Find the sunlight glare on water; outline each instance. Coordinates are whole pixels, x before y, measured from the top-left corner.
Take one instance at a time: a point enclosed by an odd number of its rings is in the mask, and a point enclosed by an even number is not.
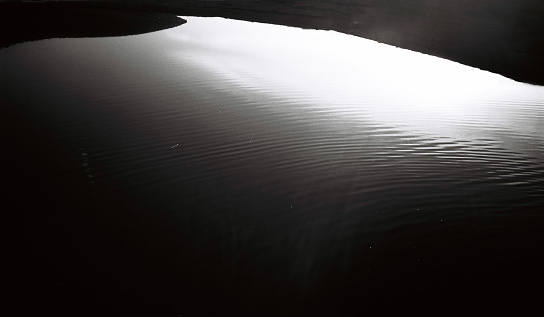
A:
[[[144,303],[171,314],[147,314],[151,316],[180,315],[192,304],[200,316],[207,305],[225,312],[238,304],[247,315],[290,315],[289,305],[321,312],[318,302],[330,306],[331,315],[338,315],[338,306],[351,305],[364,315],[371,309],[411,303],[418,309],[438,300],[440,309],[467,300],[497,302],[528,294],[542,285],[543,250],[544,160],[544,87],[525,84],[450,61],[335,32],[302,29],[222,19],[187,17],[188,23],[172,29],[135,36],[104,38],[53,39],[18,44],[0,51],[4,119],[7,180],[13,203],[4,206],[20,214],[21,253],[35,250],[28,262],[41,261],[64,281],[73,282],[57,298],[72,294],[84,304],[108,302]],[[248,303],[259,309],[247,313]],[[24,266],[22,275],[35,270]]]
[[[532,111],[540,113],[544,102],[544,88],[516,82],[502,76],[447,60],[332,31],[311,30],[215,18],[184,17],[189,21],[182,29],[170,30],[170,36],[180,42],[180,50],[174,52],[176,58],[191,61],[243,88],[250,88],[276,95],[282,98],[295,100],[304,107],[316,108],[352,118],[362,117],[384,124],[398,126],[411,131],[445,137],[462,138],[489,138],[502,131],[517,134],[536,133],[542,136],[541,129],[525,130],[529,127],[538,127],[542,122],[541,116],[519,116],[519,107],[534,107]]]

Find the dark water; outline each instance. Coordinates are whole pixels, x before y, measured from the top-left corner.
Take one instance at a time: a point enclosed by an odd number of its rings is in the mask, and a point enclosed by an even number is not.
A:
[[[188,23],[175,29],[131,37],[92,39],[54,39],[17,45],[0,51],[4,157],[7,188],[5,210],[11,229],[9,261],[13,302],[24,312],[54,311],[59,314],[152,315],[205,314],[272,315],[357,315],[375,310],[407,309],[449,312],[455,309],[488,312],[514,308],[517,312],[537,305],[543,276],[544,218],[544,89],[439,59],[332,32],[313,31],[217,19],[187,18]]]

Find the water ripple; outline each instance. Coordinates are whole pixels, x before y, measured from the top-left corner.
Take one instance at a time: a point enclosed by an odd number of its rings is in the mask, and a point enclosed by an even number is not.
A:
[[[303,293],[327,284],[327,274],[348,284],[367,285],[367,273],[382,268],[384,274],[368,275],[374,284],[411,275],[397,272],[399,267],[415,273],[419,257],[449,273],[456,270],[451,263],[481,254],[474,244],[500,250],[505,237],[517,237],[520,245],[542,217],[537,210],[544,202],[544,88],[526,85],[446,61],[334,33],[280,28],[277,35],[266,26],[266,41],[243,22],[189,18],[185,26],[160,33],[120,39],[68,39],[22,44],[0,52],[0,67],[10,81],[2,81],[3,99],[36,128],[23,133],[18,123],[10,128],[21,133],[13,139],[42,145],[37,150],[10,141],[10,151],[34,158],[32,171],[40,170],[54,179],[43,178],[52,187],[62,180],[64,191],[57,202],[61,206],[65,197],[78,197],[53,224],[75,217],[90,236],[101,234],[108,245],[89,249],[102,256],[84,256],[109,263],[110,248],[130,254],[130,266],[142,262],[181,284],[199,285],[209,274],[219,294],[232,285],[280,294],[287,289]],[[319,51],[319,44],[330,40],[343,43],[354,50],[329,51]],[[521,253],[528,260],[537,252],[501,252],[501,258],[516,264]],[[415,246],[426,245],[429,249],[414,259],[411,255]],[[29,160],[13,163],[25,172]],[[39,57],[31,54],[36,45],[44,47]],[[353,51],[359,61],[347,57]],[[473,253],[460,250],[473,246]],[[392,59],[376,58],[384,53]],[[193,274],[192,281],[181,271]],[[109,277],[123,276],[121,270]],[[464,273],[474,274],[468,265]],[[308,42],[306,35],[319,40]]]

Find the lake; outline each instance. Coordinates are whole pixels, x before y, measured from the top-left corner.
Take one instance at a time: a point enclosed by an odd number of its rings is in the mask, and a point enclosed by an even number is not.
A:
[[[446,60],[331,31],[309,30],[216,18],[185,17],[187,24],[158,32],[134,36],[103,38],[53,39],[23,43],[0,50],[3,133],[6,181],[4,213],[10,222],[11,294],[23,312],[54,311],[60,315],[134,314],[174,316],[186,314],[289,315],[358,315],[376,310],[499,311],[537,307],[544,263],[544,89]]]

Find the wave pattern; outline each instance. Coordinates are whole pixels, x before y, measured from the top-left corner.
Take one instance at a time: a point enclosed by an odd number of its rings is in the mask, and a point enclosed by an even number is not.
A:
[[[403,90],[393,74],[384,81],[363,80],[370,85],[368,91],[351,82],[341,83],[331,74],[327,81],[298,84],[280,70],[263,72],[252,63],[260,54],[245,49],[238,54],[236,69],[230,67],[223,52],[214,51],[214,39],[189,32],[192,23],[203,29],[207,20],[188,19],[187,25],[166,32],[119,39],[52,40],[23,44],[0,51],[1,67],[11,80],[2,82],[2,91],[10,105],[39,128],[30,138],[44,144],[42,151],[26,149],[15,141],[12,150],[46,158],[32,161],[37,167],[25,172],[47,169],[45,184],[62,184],[56,208],[61,208],[69,195],[75,203],[51,216],[60,234],[73,235],[65,248],[84,254],[91,262],[71,262],[92,276],[82,284],[92,288],[105,280],[121,292],[132,287],[137,295],[162,307],[165,301],[174,306],[179,292],[190,290],[195,298],[203,282],[212,298],[249,298],[258,305],[268,301],[282,301],[277,310],[330,295],[340,302],[350,301],[350,294],[363,294],[371,305],[400,300],[418,301],[418,294],[433,295],[425,290],[436,286],[436,277],[448,273],[443,281],[453,293],[463,287],[456,278],[464,274],[480,285],[490,282],[479,274],[488,265],[495,265],[508,286],[517,285],[508,268],[523,263],[542,263],[534,249],[540,245],[544,188],[544,93],[541,87],[520,84],[458,65],[462,70],[479,78],[485,93],[474,95],[473,86],[438,86],[430,100],[424,89]],[[209,30],[228,32],[228,20]],[[226,33],[237,40],[252,42],[245,34]],[[33,180],[37,189],[51,195],[51,190]],[[274,52],[288,66],[287,55]],[[38,219],[28,215],[27,224],[38,223]],[[194,48],[192,36],[204,44]],[[290,32],[288,28],[280,28],[280,37]],[[31,133],[11,125],[21,135]],[[136,273],[140,277],[137,286],[132,278]],[[39,59],[30,52],[41,49]],[[424,286],[412,290],[414,282]],[[266,55],[263,61],[268,66],[270,56]],[[68,229],[78,222],[79,230]],[[29,141],[19,135],[15,140]],[[153,293],[157,287],[167,290]]]

